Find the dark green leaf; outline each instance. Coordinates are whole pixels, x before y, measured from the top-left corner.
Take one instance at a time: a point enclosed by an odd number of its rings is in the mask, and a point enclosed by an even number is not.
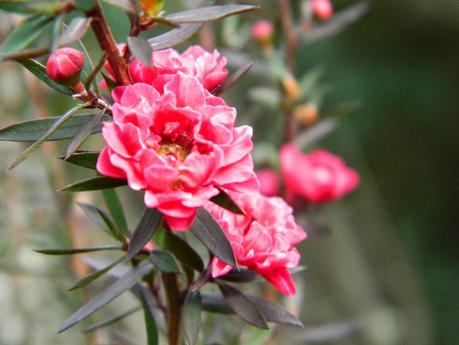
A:
[[[103,176],[99,177],[91,178],[85,180],[74,183],[61,188],[59,191],[76,192],[91,191],[96,190],[100,190],[124,186],[127,184],[126,180],[120,179],[115,179]]]
[[[65,160],[75,153],[81,146],[92,134],[100,124],[104,116],[106,109],[102,109],[101,111],[86,124],[82,126],[78,132],[72,140],[67,149],[65,157]]]
[[[72,255],[85,253],[101,251],[116,250],[122,250],[123,248],[122,246],[116,245],[105,245],[101,246],[84,248],[80,248],[58,249],[44,249],[34,250],[37,252],[41,254],[50,255]]]
[[[103,198],[110,212],[110,213],[116,224],[126,236],[129,235],[128,227],[123,208],[117,193],[115,189],[107,189],[102,191]]]
[[[29,7],[29,3],[26,1],[22,1],[18,0],[14,1],[7,1],[1,0],[0,3],[0,10],[3,10],[8,12],[23,13],[30,13],[31,11]]]
[[[104,66],[104,65],[106,61],[106,53],[103,53],[97,65],[93,67],[89,67],[87,79],[86,79],[84,84],[86,89],[89,89],[94,80],[95,82],[93,86],[97,93],[98,91],[98,87],[96,78],[98,74]]]
[[[62,116],[57,118],[53,124],[43,136],[38,140],[30,146],[9,166],[9,171],[25,160],[34,152],[52,135],[69,120],[70,120],[73,115],[80,110],[81,110],[82,106],[81,105],[73,108],[68,111]]]
[[[202,294],[202,306],[203,310],[214,313],[223,314],[231,314],[235,312],[233,310],[221,295],[215,294]]]
[[[227,193],[222,190],[221,189],[219,194],[211,198],[210,201],[232,212],[240,214],[244,214],[244,213],[239,207],[231,198]]]
[[[204,267],[202,260],[198,254],[193,250],[190,245],[179,237],[175,235],[161,227],[156,231],[153,237],[154,242],[161,248],[169,251],[173,253],[178,260],[183,264],[193,268],[198,271],[202,271]]]
[[[225,234],[219,225],[209,213],[204,208],[200,208],[198,212],[195,220],[190,229],[190,230],[203,244],[211,253],[226,263],[234,267],[237,267],[237,262],[231,245]]]
[[[179,27],[158,36],[148,39],[148,43],[149,42],[153,50],[160,50],[172,47],[181,43],[185,41],[194,35],[202,26],[202,24],[194,24],[184,24]]]
[[[303,327],[302,323],[295,317],[283,307],[274,303],[262,299],[258,297],[252,296],[245,296],[248,297],[252,304],[260,313],[267,321],[276,323],[281,324],[297,326]]]
[[[8,37],[2,47],[2,55],[5,55],[16,52],[25,48],[35,41],[43,32],[51,21],[51,17],[47,15],[35,15],[28,17],[25,21],[18,25]]]
[[[99,156],[99,152],[81,151],[77,152],[76,152],[72,155],[66,159],[65,158],[65,156],[58,157],[60,158],[58,159],[63,159],[67,162],[71,163],[78,166],[84,167],[90,169],[96,170],[97,161]]]
[[[186,297],[183,308],[183,312],[181,320],[182,326],[184,332],[185,340],[187,345],[196,345],[201,327],[201,313],[202,309],[201,302],[201,296],[199,292],[200,291],[194,292],[189,291]]]
[[[259,328],[269,329],[266,320],[260,312],[254,305],[249,298],[240,291],[233,287],[228,285],[219,283],[219,287],[222,294],[225,300],[231,307],[234,311],[237,314],[246,322],[255,326]]]
[[[211,6],[203,7],[185,11],[179,12],[164,16],[164,18],[171,22],[176,24],[191,23],[199,23],[212,21],[221,19],[225,17],[242,13],[255,10],[259,8],[258,6],[246,5],[239,5],[231,5]]]
[[[127,41],[128,46],[133,56],[141,61],[145,66],[150,66],[152,62],[152,48],[148,41],[142,39],[138,37],[134,37],[128,36]]]
[[[58,41],[58,46],[66,46],[74,42],[81,40],[85,34],[90,25],[91,19],[84,17],[77,17],[73,18],[67,28],[60,37]]]
[[[132,269],[118,279],[106,289],[93,298],[74,313],[64,322],[59,331],[60,333],[68,329],[91,315],[95,312],[130,288],[137,284],[139,280],[153,269],[153,265],[148,262],[143,262],[137,267]]]
[[[126,260],[130,260],[140,252],[149,241],[151,241],[152,237],[157,229],[161,223],[162,219],[162,214],[155,209],[145,208],[141,219],[134,232],[131,240],[129,244]]]
[[[158,336],[158,331],[157,329],[153,311],[149,303],[148,302],[143,289],[140,289],[140,293],[142,305],[144,313],[145,324],[147,336],[147,345],[157,345],[159,341]]]
[[[63,85],[58,84],[49,78],[46,73],[46,69],[43,65],[36,61],[32,59],[19,59],[15,60],[22,65],[33,74],[38,78],[44,82],[50,87],[59,92],[66,95],[71,96],[75,93],[70,87]]]
[[[247,270],[249,269],[244,269],[240,268],[239,270],[233,270],[228,273],[225,275],[218,278],[220,279],[231,282],[241,283],[245,283],[254,281],[257,276],[257,274],[253,271]]]
[[[95,280],[109,271],[116,265],[124,260],[124,256],[123,256],[111,264],[100,270],[94,272],[84,277],[76,282],[72,287],[68,289],[68,291],[72,291],[83,287],[86,286],[91,283]]]
[[[90,327],[85,329],[83,332],[85,333],[89,333],[94,331],[112,324],[125,318],[133,314],[141,309],[141,308],[142,307],[139,306],[132,308],[118,315],[109,318],[94,325]]]
[[[111,235],[117,239],[121,242],[125,242],[125,237],[121,231],[105,212],[98,208],[94,206],[88,204],[82,203],[77,203],[83,210],[90,220],[98,226],[107,233]]]
[[[224,93],[228,90],[242,77],[247,73],[252,66],[254,62],[250,62],[242,66],[234,73],[229,77],[219,86],[213,90],[212,89],[212,94],[216,95],[220,95]]]
[[[173,273],[182,274],[178,267],[172,254],[166,251],[162,250],[154,249],[156,250],[152,251],[149,257],[149,261],[157,267],[161,271],[167,273]]]

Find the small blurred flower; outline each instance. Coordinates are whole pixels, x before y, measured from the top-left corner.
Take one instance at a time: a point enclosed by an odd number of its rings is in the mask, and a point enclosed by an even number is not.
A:
[[[256,172],[260,183],[260,188],[259,192],[263,195],[269,197],[279,195],[279,180],[277,174],[274,170],[270,169],[264,169]]]
[[[281,170],[285,184],[290,192],[303,197],[307,200],[314,203],[318,203],[336,200],[355,189],[359,182],[359,176],[356,171],[346,166],[342,159],[324,150],[320,150],[308,155],[303,154],[292,144],[287,144],[282,147],[280,152]]]
[[[251,29],[251,37],[259,43],[261,47],[265,48],[271,45],[272,37],[274,32],[274,28],[272,24],[272,23],[266,20],[261,20],[254,23]]]
[[[62,48],[55,51],[49,58],[46,67],[46,72],[49,78],[58,83],[74,86],[79,83],[80,75],[85,63],[83,53],[78,50],[71,48]]]
[[[314,14],[318,17],[323,20],[327,20],[331,18],[333,14],[333,7],[330,1],[331,0],[312,0],[312,10]]]
[[[316,104],[312,103],[305,103],[307,104],[300,105],[294,108],[293,113],[295,120],[300,124],[304,126],[309,126],[315,123],[317,119],[318,115],[318,109]]]

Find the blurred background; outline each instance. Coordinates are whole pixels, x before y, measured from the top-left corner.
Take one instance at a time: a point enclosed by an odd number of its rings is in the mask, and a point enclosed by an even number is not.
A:
[[[302,264],[309,268],[296,278],[301,294],[286,303],[298,313],[306,326],[305,331],[275,330],[290,343],[450,345],[459,344],[459,278],[458,233],[459,141],[457,131],[459,124],[459,2],[444,0],[375,1],[368,1],[368,11],[362,18],[338,34],[302,45],[298,53],[298,76],[304,75],[320,64],[324,72],[322,79],[330,89],[323,103],[323,112],[342,102],[359,101],[360,107],[345,117],[336,131],[308,149],[322,147],[341,156],[361,173],[361,185],[354,193],[335,203],[311,210],[309,223],[309,239],[301,245],[303,256]],[[81,215],[68,196],[53,192],[56,188],[81,178],[88,173],[54,159],[64,148],[50,143],[22,165],[10,172],[5,169],[24,148],[21,144],[0,143],[0,345],[88,344],[111,343],[130,344],[125,335],[143,333],[141,316],[137,315],[122,323],[112,335],[98,335],[97,342],[73,329],[64,335],[55,335],[59,325],[91,292],[65,292],[76,279],[74,270],[83,275],[87,269],[80,261],[41,256],[31,249],[76,246],[107,242]],[[19,121],[63,112],[70,101],[46,89],[16,65],[8,63],[0,65],[0,128]],[[279,143],[266,141],[271,122],[261,116],[275,116],[248,97],[252,88],[270,84],[257,74],[243,80],[225,96],[229,104],[237,106],[241,122],[256,126],[257,151],[272,150]],[[218,49],[224,49],[218,35],[236,25],[244,32],[257,19],[270,19],[280,28],[276,1],[242,1],[263,5],[263,10],[209,28],[217,35]],[[248,57],[264,62],[254,42],[242,42],[243,57],[233,48],[239,44],[230,39],[234,46],[227,48],[230,64],[238,65],[238,59]],[[118,9],[107,5],[106,10],[119,41],[127,34],[128,21]],[[123,189],[123,199],[130,200],[129,217],[132,227],[141,209],[138,197]],[[12,17],[0,12],[0,37],[4,37],[14,24]],[[103,313],[128,309],[130,301],[127,297],[109,306]],[[337,12],[356,2],[337,0],[333,2]],[[99,199],[90,194],[80,194],[77,199],[98,203]],[[182,9],[184,5],[175,1],[165,5],[168,10]],[[84,41],[92,51],[97,50],[92,36]],[[87,147],[101,145],[95,138]]]

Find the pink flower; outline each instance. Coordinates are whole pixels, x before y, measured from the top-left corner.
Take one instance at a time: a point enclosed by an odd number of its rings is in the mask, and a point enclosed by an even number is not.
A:
[[[274,29],[272,23],[266,20],[260,20],[256,22],[252,25],[251,32],[251,37],[255,40],[263,44],[269,42],[272,38],[274,31]]]
[[[300,195],[309,201],[317,203],[336,200],[355,189],[359,182],[359,176],[356,171],[346,166],[342,159],[333,155],[326,151],[320,150],[308,155],[303,154],[292,144],[288,144],[283,146],[280,152],[281,169],[285,184],[289,190],[295,194]]]
[[[145,190],[145,204],[162,212],[169,226],[176,230],[186,230],[192,223],[198,208],[202,206],[213,196],[219,193],[219,188],[229,191],[252,192],[258,190],[258,181],[254,172],[250,152],[252,148],[252,128],[247,126],[233,127],[237,110],[226,105],[222,99],[214,96],[204,89],[199,79],[179,72],[166,83],[162,95],[151,85],[139,83],[126,87],[121,95],[113,92],[115,103],[112,108],[114,121],[104,123],[102,133],[107,145],[102,151],[98,160],[97,168],[100,173],[116,178],[125,179],[133,190]]]
[[[333,14],[333,7],[330,1],[331,0],[312,0],[312,10],[314,14],[318,17],[323,20],[327,20],[330,19]]]
[[[260,194],[267,196],[274,196],[279,195],[279,182],[277,174],[274,170],[270,169],[264,169],[260,170],[256,173],[258,177],[260,185],[260,191],[259,189]]]
[[[292,209],[280,198],[276,197],[270,198],[257,194],[237,194],[233,193],[230,195],[245,213],[245,215],[235,214],[210,202],[205,206],[221,226],[231,243],[239,265],[244,266],[258,273],[271,283],[283,294],[289,296],[294,295],[296,291],[295,284],[288,269],[298,266],[300,254],[294,246],[306,238],[306,234],[302,228],[295,223],[292,213]],[[211,274],[215,278],[226,274],[233,268],[215,257],[211,264]]]
[[[62,48],[55,51],[49,58],[46,67],[46,72],[49,78],[56,82],[64,84],[68,84],[72,86],[78,83],[81,71],[85,63],[83,53],[75,49],[71,48]]]
[[[154,51],[152,55],[152,64],[150,67],[143,64],[137,59],[133,59],[129,67],[130,75],[133,83],[145,83],[153,86],[158,91],[162,93],[165,84],[174,78],[177,73],[181,72],[187,75],[196,77],[203,85],[205,89],[211,91],[222,83],[228,74],[226,67],[226,58],[221,56],[219,52],[215,49],[211,54],[199,46],[192,46],[181,54],[173,49],[167,49]],[[106,64],[107,69],[111,75],[110,65]],[[102,86],[106,87],[106,83]]]

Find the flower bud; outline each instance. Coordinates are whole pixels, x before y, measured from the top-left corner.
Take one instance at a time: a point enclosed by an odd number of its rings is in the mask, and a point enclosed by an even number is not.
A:
[[[323,20],[327,20],[330,19],[333,14],[333,7],[330,1],[331,0],[312,0],[312,12],[318,17]]]
[[[309,126],[316,122],[318,115],[318,109],[316,104],[312,103],[305,103],[307,104],[300,105],[296,107],[293,111],[293,114],[296,121],[303,126]]]
[[[157,16],[159,12],[163,9],[165,2],[165,0],[140,0],[140,5],[145,16],[149,18],[153,18]]]
[[[84,65],[84,57],[82,52],[72,48],[61,48],[54,52],[49,58],[46,67],[46,72],[49,78],[58,83],[73,86],[79,83],[80,75]]]
[[[260,20],[253,24],[252,28],[251,29],[251,37],[255,40],[264,48],[265,48],[271,45],[271,42],[274,30],[272,23],[266,20]]]
[[[289,101],[293,101],[294,102],[298,100],[301,96],[301,92],[300,87],[297,80],[296,79],[292,74],[288,73],[284,77],[282,81],[282,85],[286,96]]]

